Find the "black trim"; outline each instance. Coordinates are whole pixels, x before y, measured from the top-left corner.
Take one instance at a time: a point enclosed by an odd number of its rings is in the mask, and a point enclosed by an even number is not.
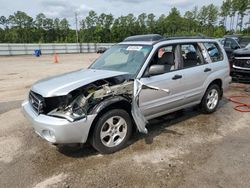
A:
[[[129,101],[130,100],[122,96],[113,96],[115,97],[110,97],[105,99],[96,105],[89,113],[90,114],[97,114],[107,107],[113,104],[120,102],[125,102],[131,105],[131,102]]]

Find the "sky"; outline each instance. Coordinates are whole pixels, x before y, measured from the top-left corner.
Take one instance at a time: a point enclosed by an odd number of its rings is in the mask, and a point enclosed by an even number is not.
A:
[[[169,10],[173,7],[177,7],[179,11],[183,14],[188,10],[190,10],[195,6],[200,7],[212,3],[218,6],[222,5],[222,0],[157,0],[90,0],[86,1],[82,0],[6,0],[0,0],[0,16],[3,15],[7,17],[15,12],[19,10],[25,12],[34,18],[38,13],[44,13],[47,17],[56,18],[54,17],[62,18],[66,18],[72,23],[74,19],[75,12],[77,12],[80,20],[86,16],[91,9],[98,13],[112,13],[116,17],[127,14],[132,13],[136,16],[144,12],[148,14],[153,13],[158,16],[162,14],[168,14]]]

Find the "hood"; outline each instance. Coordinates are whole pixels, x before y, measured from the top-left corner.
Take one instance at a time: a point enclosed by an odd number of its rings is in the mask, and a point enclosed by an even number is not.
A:
[[[241,49],[236,50],[232,53],[234,53],[234,56],[239,57],[246,57],[246,56],[250,57],[250,49],[248,48],[243,48]]]
[[[32,86],[31,90],[43,96],[44,97],[50,97],[67,95],[67,94],[76,89],[81,87],[98,80],[112,77],[121,75],[125,75],[128,73],[122,72],[104,70],[86,69],[82,69],[77,71],[67,73],[60,75],[51,77],[41,80],[37,82]]]

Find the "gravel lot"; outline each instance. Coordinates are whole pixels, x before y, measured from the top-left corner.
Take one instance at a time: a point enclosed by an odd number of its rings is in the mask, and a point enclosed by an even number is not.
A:
[[[59,64],[53,64],[53,56],[44,56],[37,58],[30,56],[0,57],[0,168],[0,187],[33,187],[37,188],[46,187],[173,187],[224,187],[228,188],[243,187],[250,187],[250,114],[237,112],[233,109],[234,105],[226,99],[229,95],[242,93],[247,94],[242,88],[235,88],[234,83],[226,93],[217,111],[211,115],[200,114],[194,107],[152,120],[148,126],[149,134],[146,135],[135,133],[128,147],[121,151],[110,155],[100,155],[89,146],[83,146],[83,148],[65,147],[59,150],[38,137],[34,132],[30,124],[23,116],[20,109],[21,101],[25,98],[32,83],[45,77],[86,67],[99,56],[95,54],[76,54],[74,55],[59,55]]]

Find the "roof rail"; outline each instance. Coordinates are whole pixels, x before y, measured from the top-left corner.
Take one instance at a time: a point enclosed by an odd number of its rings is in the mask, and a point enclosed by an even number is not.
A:
[[[197,35],[199,36],[179,36],[171,37],[167,37],[166,40],[171,40],[186,39],[215,39],[212,37],[210,37],[202,35]]]
[[[154,42],[164,39],[164,37],[158,34],[148,34],[144,35],[138,35],[132,36],[125,38],[123,42],[138,41],[151,41],[153,42],[156,41]]]

